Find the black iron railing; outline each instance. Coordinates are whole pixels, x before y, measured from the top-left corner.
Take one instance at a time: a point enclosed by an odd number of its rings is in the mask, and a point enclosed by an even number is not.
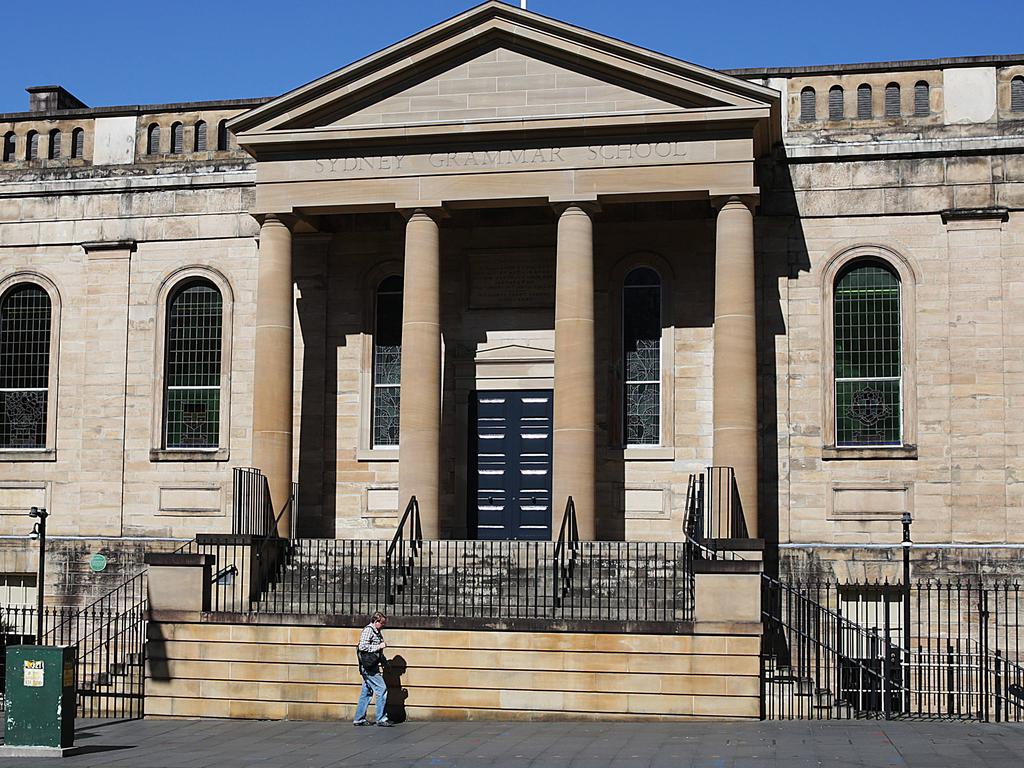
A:
[[[567,500],[555,548],[552,568],[554,576],[553,581],[553,597],[556,606],[560,606],[565,597],[571,593],[576,560],[580,547],[580,543],[574,498],[570,495]]]
[[[76,645],[76,690],[79,717],[140,718],[144,715],[144,686],[146,583],[143,571],[85,607],[44,606],[42,643],[52,645]],[[38,609],[33,606],[0,606],[0,665],[7,645],[36,643]],[[0,674],[0,686],[5,677]]]
[[[749,539],[738,490],[734,468],[725,466],[710,466],[702,473],[691,474],[688,485],[684,529],[685,538],[691,544],[695,557],[705,559],[745,559],[739,552],[749,548]]]
[[[744,539],[748,537],[741,501],[739,495],[734,468],[727,466],[711,466],[706,468],[707,484],[704,526],[704,534],[709,539]]]
[[[556,541],[505,541],[425,540],[418,544],[416,557],[401,561],[395,553],[389,566],[389,542],[382,540],[332,540],[302,539],[292,542],[287,565],[253,608],[260,613],[360,616],[385,608],[390,615],[406,617],[405,626],[415,626],[415,618],[558,619],[585,621],[628,621],[677,622],[692,619],[692,572],[689,547],[683,542],[577,542],[570,592],[558,596],[566,581],[564,560],[556,556]],[[402,589],[392,589],[398,566],[408,569]]]
[[[1024,721],[1024,672],[1020,648],[1024,611],[1019,583],[986,584],[958,581],[927,581],[914,583],[906,590],[902,584],[839,584],[822,580],[788,584],[765,576],[762,597],[764,624],[762,659],[764,716],[771,719],[894,718],[918,717],[1012,721]]]
[[[395,604],[396,596],[404,591],[413,575],[416,556],[422,547],[422,533],[419,504],[414,494],[410,499],[385,554],[385,592],[388,605]]]
[[[273,510],[269,503],[269,495],[266,476],[258,468],[242,467],[234,467],[233,472],[233,502],[232,533],[239,535],[262,536],[267,534],[274,521]]]

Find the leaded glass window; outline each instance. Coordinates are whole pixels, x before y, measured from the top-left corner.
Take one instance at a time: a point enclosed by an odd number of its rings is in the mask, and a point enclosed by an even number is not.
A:
[[[902,440],[902,358],[900,282],[888,267],[876,262],[857,262],[837,278],[834,295],[834,339],[835,405],[837,446],[900,445]]]
[[[51,301],[46,291],[38,285],[27,283],[13,287],[4,297],[0,306],[0,449],[41,449],[46,447],[46,423],[48,396],[51,325]]]
[[[382,281],[377,288],[375,299],[375,325],[373,343],[373,385],[372,430],[373,446],[397,446],[399,441],[401,363],[403,281],[400,276],[392,276]]]
[[[657,272],[647,267],[633,269],[627,276],[623,284],[622,310],[624,385],[624,429],[626,445],[660,445],[661,320],[661,281]]]
[[[164,423],[165,447],[173,449],[213,449],[219,446],[222,329],[222,296],[217,288],[205,281],[194,281],[180,287],[170,300],[167,312]]]

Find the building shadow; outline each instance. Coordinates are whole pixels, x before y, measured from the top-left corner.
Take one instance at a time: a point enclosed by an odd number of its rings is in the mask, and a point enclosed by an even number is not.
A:
[[[800,387],[800,381],[790,376],[789,370],[778,371],[779,348],[787,334],[785,302],[789,299],[781,293],[787,283],[810,271],[810,260],[805,236],[799,216],[789,164],[783,147],[777,147],[772,154],[759,162],[757,170],[762,203],[755,217],[755,239],[757,275],[759,442],[759,535],[766,543],[764,572],[777,577],[780,568],[778,544],[782,535],[780,527],[788,517],[783,518],[779,504],[789,505],[790,501],[780,495],[780,451],[787,452],[791,435],[798,425],[788,424],[780,425],[778,415],[780,374],[787,388]],[[785,348],[781,354],[788,362],[789,354]],[[802,392],[793,392],[790,398],[803,396]]]
[[[403,723],[407,720],[406,705],[409,694],[408,689],[402,686],[402,676],[406,673],[408,666],[403,656],[397,655],[388,661],[383,668],[383,675],[387,690],[386,716],[394,723]]]

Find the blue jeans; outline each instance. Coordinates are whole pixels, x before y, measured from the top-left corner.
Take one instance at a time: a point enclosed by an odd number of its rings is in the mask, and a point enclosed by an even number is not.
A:
[[[387,690],[383,675],[379,672],[373,675],[368,675],[360,669],[363,683],[354,718],[356,722],[365,719],[366,712],[372,697],[376,694],[376,721],[380,722],[386,718],[386,712]]]

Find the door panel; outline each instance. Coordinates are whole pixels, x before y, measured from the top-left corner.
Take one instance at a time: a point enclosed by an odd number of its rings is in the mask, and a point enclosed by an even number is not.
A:
[[[551,533],[552,392],[547,391],[476,392],[471,444],[476,459],[469,502],[474,505],[477,538],[547,540]]]

